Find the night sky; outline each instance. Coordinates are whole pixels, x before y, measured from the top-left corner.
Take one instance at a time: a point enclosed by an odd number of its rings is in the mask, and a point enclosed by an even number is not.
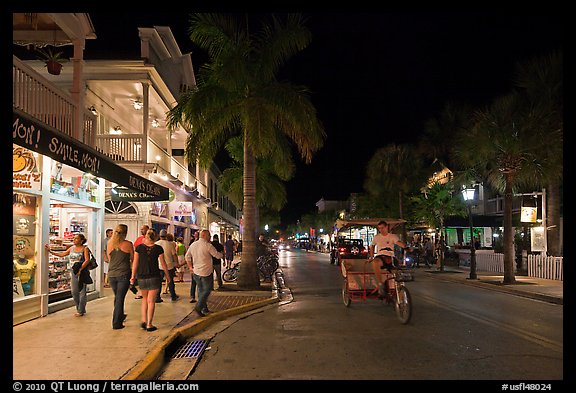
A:
[[[351,192],[362,192],[366,164],[376,149],[392,142],[401,143],[416,142],[426,121],[440,113],[447,102],[463,102],[479,107],[489,104],[494,97],[510,91],[515,63],[562,48],[564,37],[564,18],[562,14],[455,13],[436,13],[306,13],[313,40],[308,48],[293,58],[282,71],[280,76],[294,83],[307,86],[312,92],[312,99],[328,136],[323,149],[317,153],[310,165],[299,163],[295,178],[287,183],[288,203],[282,214],[284,224],[293,222],[305,212],[314,211],[316,202],[321,199],[346,199]],[[188,13],[90,13],[98,39],[87,41],[85,55],[87,59],[122,53],[138,57],[140,48],[137,27],[170,26],[182,52],[191,52],[195,71],[207,57],[194,47],[187,36]]]

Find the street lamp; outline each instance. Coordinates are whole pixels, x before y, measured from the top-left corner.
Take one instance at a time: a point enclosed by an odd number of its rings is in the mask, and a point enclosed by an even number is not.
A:
[[[463,197],[468,207],[468,211],[470,232],[470,272],[469,279],[477,279],[476,266],[476,260],[474,240],[473,230],[473,226],[472,211],[471,209],[475,194],[475,188],[469,187],[462,190]]]

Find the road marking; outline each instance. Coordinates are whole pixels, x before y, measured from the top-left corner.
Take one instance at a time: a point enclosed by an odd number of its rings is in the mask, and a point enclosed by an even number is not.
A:
[[[457,308],[444,303],[436,299],[426,295],[418,294],[418,298],[440,307],[456,313],[462,316],[475,320],[493,327],[505,330],[517,336],[545,347],[554,351],[562,353],[563,351],[563,342],[552,340],[540,335],[520,329],[509,324],[503,323],[469,311],[463,311]]]

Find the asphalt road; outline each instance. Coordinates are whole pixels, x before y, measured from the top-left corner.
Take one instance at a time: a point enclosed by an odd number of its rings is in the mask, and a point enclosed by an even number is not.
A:
[[[407,283],[413,302],[413,317],[408,325],[399,324],[392,307],[375,300],[344,306],[341,294],[342,279],[338,267],[329,264],[328,255],[295,251],[281,252],[280,264],[286,283],[294,295],[291,302],[264,308],[244,318],[236,319],[208,332],[208,350],[204,352],[188,379],[193,380],[371,380],[547,381],[563,379],[563,306],[466,285],[438,280],[424,273],[417,273],[416,281]]]

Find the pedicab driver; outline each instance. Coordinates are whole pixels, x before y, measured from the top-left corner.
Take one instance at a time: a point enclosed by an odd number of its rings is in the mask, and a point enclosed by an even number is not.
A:
[[[382,284],[381,269],[384,268],[389,268],[393,267],[394,245],[404,248],[405,247],[405,243],[401,241],[398,235],[389,232],[390,230],[389,224],[383,220],[377,224],[378,231],[379,233],[375,235],[370,246],[370,258],[373,258],[372,263],[376,279],[378,284]]]

